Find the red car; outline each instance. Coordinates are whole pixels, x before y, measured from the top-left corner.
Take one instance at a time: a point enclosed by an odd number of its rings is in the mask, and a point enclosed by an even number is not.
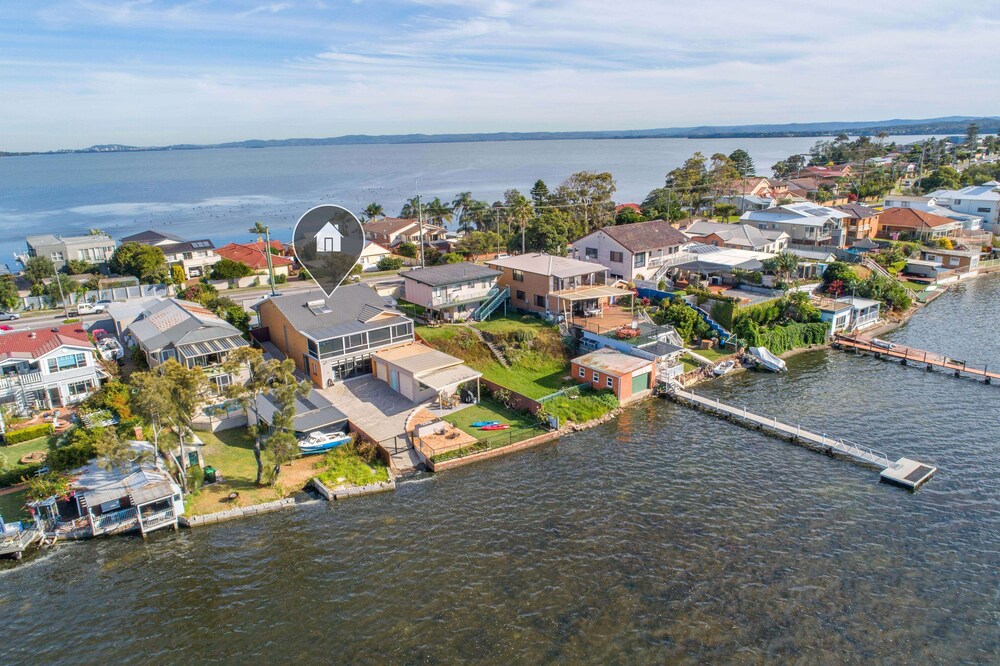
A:
[[[0,324],[0,331],[7,332],[7,331],[11,331],[14,329],[10,326],[5,324]]]

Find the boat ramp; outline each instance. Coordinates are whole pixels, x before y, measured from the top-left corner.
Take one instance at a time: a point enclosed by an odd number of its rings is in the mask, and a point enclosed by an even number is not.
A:
[[[799,425],[792,426],[771,418],[756,414],[744,408],[738,408],[722,403],[719,399],[700,396],[689,390],[682,389],[674,385],[669,387],[664,395],[679,403],[720,417],[747,428],[754,429],[834,456],[838,455],[860,464],[879,469],[881,481],[911,490],[915,490],[932,477],[938,468],[906,458],[900,458],[893,463],[884,452],[867,447],[857,445],[824,433],[817,433],[804,429]]]

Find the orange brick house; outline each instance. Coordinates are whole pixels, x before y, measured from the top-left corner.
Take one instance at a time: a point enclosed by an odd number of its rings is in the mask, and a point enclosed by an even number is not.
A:
[[[589,353],[571,360],[571,375],[577,383],[589,385],[596,390],[611,390],[623,405],[647,396],[653,387],[655,379],[655,362],[610,349],[604,348]]]

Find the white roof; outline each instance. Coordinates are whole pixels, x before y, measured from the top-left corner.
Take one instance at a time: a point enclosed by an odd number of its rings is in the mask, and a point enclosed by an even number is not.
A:
[[[531,253],[486,261],[486,265],[509,268],[537,274],[553,276],[563,278],[570,277],[608,270],[603,266],[597,263],[540,253]]]
[[[995,191],[1000,188],[1000,184],[996,181],[991,181],[977,186],[969,186],[956,190],[951,190],[943,189],[932,192],[927,196],[933,197],[964,198],[996,201],[1000,201],[1000,192]]]
[[[843,211],[809,202],[800,202],[757,211],[749,211],[743,214],[740,219],[744,221],[779,223],[813,226],[822,226],[832,219],[840,220],[851,216]]]
[[[867,309],[874,306],[880,306],[881,304],[879,301],[875,300],[851,296],[853,297],[844,297],[836,299],[838,303],[847,303],[858,309]]]

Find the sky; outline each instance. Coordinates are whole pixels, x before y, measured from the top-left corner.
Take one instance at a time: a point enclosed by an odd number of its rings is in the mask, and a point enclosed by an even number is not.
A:
[[[151,145],[364,134],[641,129],[679,126],[1000,115],[1000,0],[973,2],[871,0],[830,3],[700,0],[649,2],[536,0],[180,0],[2,0],[0,18],[0,150],[48,150],[108,143]]]

